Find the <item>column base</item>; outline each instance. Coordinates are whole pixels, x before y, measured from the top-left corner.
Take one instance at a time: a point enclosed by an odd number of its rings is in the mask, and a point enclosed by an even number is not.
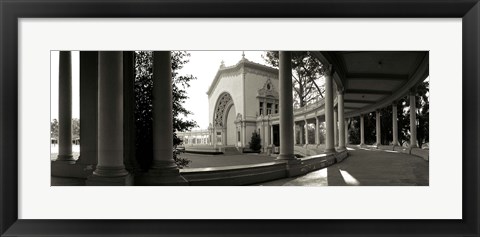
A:
[[[167,161],[167,162],[158,161],[154,161],[153,167],[146,173],[141,174],[135,178],[135,185],[142,186],[184,186],[189,185],[187,180],[182,176],[180,174],[179,170],[177,166],[174,162]]]
[[[93,171],[93,175],[97,176],[108,177],[121,177],[125,176],[129,174],[127,170],[126,170],[124,166],[106,167],[108,166],[97,166],[94,172]]]
[[[102,176],[101,176],[94,174],[88,177],[86,181],[86,185],[89,186],[132,186],[134,183],[133,177],[132,175],[127,173],[127,175],[114,177]]]
[[[279,154],[276,159],[277,160],[284,160],[288,161],[293,160],[298,160],[295,156],[294,154]]]
[[[335,153],[336,152],[335,148],[326,148],[324,151],[324,153],[328,153],[327,154],[331,153]]]
[[[306,173],[305,169],[301,160],[294,158],[296,159],[287,160],[287,167],[286,165],[287,171],[287,176],[290,177],[295,177]]]
[[[76,161],[75,160],[73,157],[73,155],[58,155],[56,160],[54,161],[57,162],[62,162],[68,164],[75,164]]]
[[[412,154],[412,149],[419,148],[416,146],[410,146],[406,149],[408,150],[408,154]]]
[[[343,147],[339,147],[338,146],[337,151],[343,151],[347,150],[345,146]]]

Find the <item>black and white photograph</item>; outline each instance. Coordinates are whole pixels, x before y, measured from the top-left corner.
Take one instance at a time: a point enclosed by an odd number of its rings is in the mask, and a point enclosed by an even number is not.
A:
[[[0,236],[330,236],[410,236],[479,237],[479,164],[480,0],[447,1],[443,0],[376,1],[322,0],[213,1],[209,0],[120,0],[0,0]]]
[[[52,186],[345,186],[429,186],[429,106],[430,100],[429,51],[254,51],[250,50],[216,51],[187,50],[157,51],[72,51],[51,51],[50,157]]]

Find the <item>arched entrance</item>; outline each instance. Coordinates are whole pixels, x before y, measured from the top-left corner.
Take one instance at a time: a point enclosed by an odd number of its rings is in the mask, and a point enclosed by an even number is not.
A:
[[[215,107],[214,114],[214,126],[216,131],[217,137],[217,145],[229,145],[234,146],[236,141],[236,125],[235,127],[236,111],[235,106],[232,98],[230,94],[225,92],[220,95]],[[220,136],[218,136],[220,132]]]

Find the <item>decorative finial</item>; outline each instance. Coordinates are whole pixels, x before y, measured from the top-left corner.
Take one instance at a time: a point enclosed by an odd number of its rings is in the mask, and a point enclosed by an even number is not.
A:
[[[246,59],[245,55],[245,51],[242,51],[242,59],[239,61],[242,62],[248,61],[250,60]]]
[[[223,68],[221,67],[225,67],[224,60],[222,60],[221,63],[220,67]]]

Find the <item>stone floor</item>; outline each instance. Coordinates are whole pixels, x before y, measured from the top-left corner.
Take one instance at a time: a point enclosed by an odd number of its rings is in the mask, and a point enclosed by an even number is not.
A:
[[[261,186],[359,186],[429,186],[429,163],[422,158],[392,151],[387,151],[372,149],[353,149],[349,148],[349,157],[342,162],[320,170],[309,173],[305,175],[293,178],[288,178],[257,184]]]
[[[364,148],[360,149],[353,149],[349,148],[349,157],[342,162],[320,170],[309,173],[305,175],[293,178],[288,178],[257,184],[261,186],[344,186],[348,185],[355,186],[414,186],[418,185],[425,186],[429,186],[429,163],[421,158],[398,152]],[[273,161],[275,157],[258,154],[228,155],[208,155],[190,154],[186,153],[181,155],[192,161],[188,168],[198,168],[253,164]],[[84,180],[80,179],[76,179],[52,177],[52,186],[60,185],[75,186],[84,184]]]

